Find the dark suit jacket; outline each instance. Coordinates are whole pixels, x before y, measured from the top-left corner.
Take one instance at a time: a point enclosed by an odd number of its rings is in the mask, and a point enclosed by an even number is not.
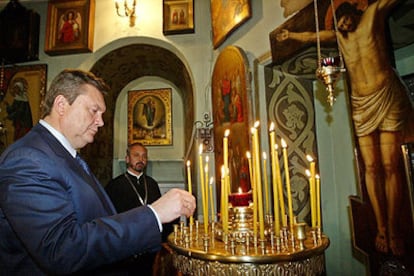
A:
[[[122,174],[111,180],[105,188],[115,207],[118,212],[123,212],[142,205],[135,191],[139,193],[143,201],[145,197],[145,187],[142,180],[141,183],[137,183],[136,177],[127,172]],[[131,275],[137,275],[148,276],[152,275],[153,269],[153,264],[157,253],[149,253],[136,255],[134,258],[130,258],[120,263],[120,266],[125,268]],[[147,204],[151,204],[159,198],[161,197],[161,194],[158,183],[151,177],[143,173],[140,178],[144,177],[147,184]],[[173,231],[173,223],[178,223],[178,220],[171,223],[163,224],[162,241],[166,243],[168,235]],[[131,185],[131,184],[135,186],[135,190]]]
[[[110,181],[105,188],[106,191],[115,207],[118,212],[124,212],[141,205],[141,204],[135,193],[124,173],[115,178]],[[148,187],[148,198],[147,203],[150,204],[157,200],[157,199],[161,197],[161,194],[158,183],[150,176],[144,174],[140,177],[145,177]],[[179,218],[170,223],[163,224],[162,241],[166,242],[169,234],[173,232],[173,224],[179,224]],[[134,183],[137,191],[142,195],[144,195],[142,184]],[[129,178],[133,181],[135,177],[127,172]],[[143,198],[145,196],[140,196]]]
[[[126,258],[138,252],[156,250],[160,250],[161,238],[156,217],[148,207],[133,208],[128,212],[117,214],[110,200],[101,186],[83,170],[69,153],[47,129],[38,124],[24,137],[8,148],[0,157],[0,275],[21,275],[64,274],[91,269]]]

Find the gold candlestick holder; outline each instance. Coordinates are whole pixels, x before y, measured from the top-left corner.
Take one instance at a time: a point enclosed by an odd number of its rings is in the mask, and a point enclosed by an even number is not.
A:
[[[320,62],[319,68],[316,70],[316,74],[317,78],[323,82],[326,87],[326,91],[328,92],[327,101],[332,107],[336,99],[334,92],[336,83],[340,77],[341,73],[347,71],[342,66],[338,66],[339,58],[337,57],[326,57],[328,58],[323,58]]]
[[[174,232],[169,236],[168,241],[173,253],[173,262],[176,268],[185,274],[192,275],[232,275],[241,269],[245,271],[255,272],[269,273],[277,275],[284,271],[293,275],[321,275],[324,269],[324,260],[323,253],[329,245],[329,238],[323,234],[320,228],[311,228],[305,223],[295,223],[293,228],[282,227],[279,233],[275,233],[271,216],[266,219],[264,240],[261,240],[253,228],[253,213],[252,206],[244,206],[240,207],[229,207],[229,230],[223,231],[221,222],[210,222],[208,226],[208,232],[204,234],[204,228],[195,220],[195,226],[185,226],[183,221],[174,227]]]

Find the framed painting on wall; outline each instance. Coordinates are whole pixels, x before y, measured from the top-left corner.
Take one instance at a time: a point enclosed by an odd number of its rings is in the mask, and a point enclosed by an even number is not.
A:
[[[0,122],[3,131],[0,131],[0,152],[6,147],[24,135],[39,121],[41,114],[41,102],[46,92],[47,64],[38,64],[40,65],[18,66],[8,66],[0,68]]]
[[[59,55],[83,53],[92,52],[93,48],[94,19],[95,15],[95,0],[79,0],[75,1],[67,0],[51,0],[48,5],[48,13],[46,29],[45,49],[45,53],[52,56]]]
[[[247,193],[251,188],[251,181],[250,183],[248,160],[245,153],[250,150],[250,138],[251,98],[249,93],[250,89],[248,72],[249,70],[247,58],[245,52],[240,48],[236,46],[227,46],[219,55],[214,66],[212,78],[212,105],[214,128],[214,137],[215,167],[220,169],[224,162],[223,141],[224,133],[228,130],[230,130],[228,155],[230,171],[231,191],[236,192],[240,190]],[[216,179],[221,179],[220,170],[216,170]]]
[[[217,49],[225,40],[229,35],[245,22],[252,17],[251,9],[251,5],[250,0],[238,1],[211,0],[211,17],[213,37],[213,43],[214,49]]]
[[[163,31],[164,35],[179,34],[190,33],[194,33],[194,4],[193,0],[163,0]]]
[[[169,88],[162,88],[160,89],[128,91],[128,144],[139,142],[145,145],[172,145],[172,113],[171,109],[172,101],[172,90]]]
[[[17,1],[9,1],[9,3],[0,11],[0,60],[5,64],[11,64],[39,60],[39,41],[40,19],[40,15],[36,12],[26,8]]]

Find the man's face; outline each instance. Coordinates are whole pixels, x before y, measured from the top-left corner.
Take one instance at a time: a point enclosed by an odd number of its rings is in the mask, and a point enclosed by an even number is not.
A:
[[[128,166],[128,168],[136,172],[136,173],[140,173],[143,172],[147,164],[147,150],[143,147],[139,145],[134,145],[136,146],[131,147],[129,153],[126,157],[126,162]]]
[[[341,17],[338,22],[338,30],[342,32],[353,32],[356,28],[356,23],[354,19],[351,15],[345,15]]]
[[[87,144],[93,142],[95,134],[98,132],[98,128],[103,126],[104,124],[102,116],[106,109],[104,99],[102,93],[92,85],[86,84],[81,88],[84,92],[77,97],[71,106],[67,101],[63,101],[58,107],[62,129],[61,130],[64,135],[75,149],[79,149],[83,147]]]

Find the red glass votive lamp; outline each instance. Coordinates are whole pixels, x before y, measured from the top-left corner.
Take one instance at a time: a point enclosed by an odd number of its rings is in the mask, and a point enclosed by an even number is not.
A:
[[[240,207],[249,206],[249,205],[252,200],[252,194],[251,192],[247,192],[243,193],[244,192],[239,192],[237,193],[233,193],[228,196],[229,202],[232,206],[233,207]]]

